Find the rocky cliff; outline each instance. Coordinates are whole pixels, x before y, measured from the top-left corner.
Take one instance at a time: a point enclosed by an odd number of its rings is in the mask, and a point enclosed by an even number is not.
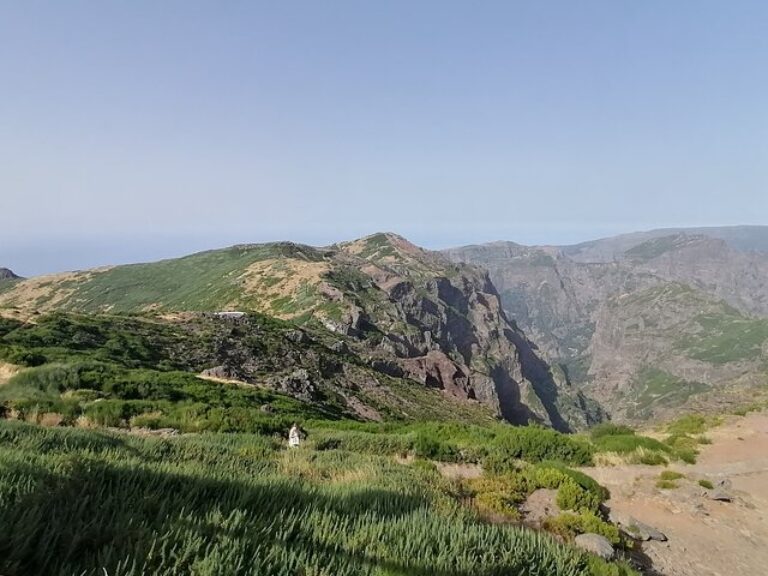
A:
[[[744,250],[744,235],[739,249],[725,238],[679,232],[664,236],[652,237],[629,235],[574,247],[525,247],[508,242],[466,247],[444,252],[453,260],[473,263],[487,269],[500,294],[503,307],[540,346],[545,357],[554,365],[562,368],[570,380],[599,399],[614,417],[638,420],[664,416],[684,407],[717,400],[718,395],[740,390],[747,396],[749,389],[766,381],[768,325],[768,256],[756,250]]]

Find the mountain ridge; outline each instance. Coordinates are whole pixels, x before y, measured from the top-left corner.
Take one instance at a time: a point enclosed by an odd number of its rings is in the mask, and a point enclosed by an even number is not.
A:
[[[23,280],[0,294],[0,308],[28,318],[33,313],[58,311],[92,314],[170,314],[186,312],[206,313],[229,310],[249,310],[336,334],[371,366],[385,374],[445,391],[453,396],[487,404],[511,423],[540,422],[564,430],[581,427],[602,418],[600,410],[543,361],[525,334],[504,314],[496,290],[485,271],[470,265],[454,263],[439,253],[422,249],[393,233],[378,233],[359,239],[320,248],[293,243],[245,244],[152,263],[125,265]]]

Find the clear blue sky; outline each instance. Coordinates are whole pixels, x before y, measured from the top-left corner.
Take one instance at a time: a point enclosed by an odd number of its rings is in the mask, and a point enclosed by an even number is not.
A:
[[[321,244],[389,229],[431,248],[508,238],[522,243],[567,243],[625,231],[675,225],[768,224],[768,3],[762,1],[656,0],[454,2],[280,1],[21,1],[0,3],[0,263],[27,274],[167,256],[234,243],[286,239]]]

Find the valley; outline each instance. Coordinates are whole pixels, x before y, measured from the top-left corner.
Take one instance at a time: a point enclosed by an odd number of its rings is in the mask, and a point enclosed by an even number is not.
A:
[[[747,227],[657,231],[633,234],[573,246],[555,247],[528,247],[506,242],[466,247],[444,251],[453,260],[471,263],[486,268],[499,292],[503,308],[533,340],[553,367],[560,368],[574,385],[598,401],[613,418],[635,422],[669,419],[681,409],[718,411],[721,407],[748,401],[751,394],[768,383],[768,257],[765,247],[768,227]]]

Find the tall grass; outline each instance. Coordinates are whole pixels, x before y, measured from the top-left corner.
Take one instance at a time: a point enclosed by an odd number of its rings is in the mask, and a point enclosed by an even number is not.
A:
[[[484,524],[437,489],[441,478],[424,467],[398,465],[389,458],[340,452],[276,451],[273,439],[250,435],[206,435],[163,439],[143,438],[71,429],[51,429],[0,421],[0,573],[10,576],[31,574],[136,576],[147,574],[252,575],[397,575],[488,576],[500,574],[577,576],[591,574],[585,555],[542,534],[513,527]],[[295,473],[304,464],[314,475]]]

